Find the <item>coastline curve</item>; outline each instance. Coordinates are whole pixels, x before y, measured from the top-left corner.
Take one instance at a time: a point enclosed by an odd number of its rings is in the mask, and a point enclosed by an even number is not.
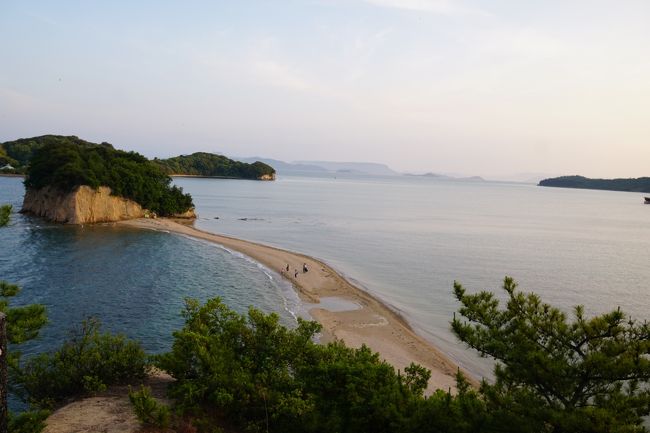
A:
[[[117,224],[138,228],[170,232],[209,241],[243,254],[279,273],[292,284],[299,297],[304,301],[314,305],[309,311],[310,315],[323,326],[321,342],[341,340],[350,347],[359,347],[364,344],[381,355],[383,359],[401,371],[412,363],[420,364],[431,371],[427,395],[438,389],[455,391],[455,376],[459,368],[453,361],[428,341],[416,333],[400,314],[375,296],[353,284],[324,262],[309,256],[254,242],[208,232],[166,218],[150,219],[141,218],[118,222]],[[331,311],[318,306],[321,297],[337,297],[357,304],[361,307],[355,310]],[[309,272],[301,272],[306,263]],[[469,380],[476,385],[472,377],[466,373]]]

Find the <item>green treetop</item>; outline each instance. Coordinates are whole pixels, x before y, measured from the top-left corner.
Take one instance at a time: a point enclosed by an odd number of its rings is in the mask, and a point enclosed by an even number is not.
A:
[[[497,360],[494,383],[482,382],[481,390],[490,411],[503,414],[503,418],[520,427],[517,431],[544,432],[628,432],[646,431],[641,425],[642,417],[650,414],[650,326],[646,323],[637,323],[627,317],[618,309],[606,314],[587,319],[581,306],[574,308],[574,320],[568,320],[565,313],[541,301],[537,295],[520,293],[512,278],[506,278],[503,287],[509,298],[504,309],[492,293],[484,291],[470,296],[458,282],[454,286],[455,297],[463,304],[459,312],[466,320],[454,317],[452,328],[458,338],[485,356],[490,356]]]

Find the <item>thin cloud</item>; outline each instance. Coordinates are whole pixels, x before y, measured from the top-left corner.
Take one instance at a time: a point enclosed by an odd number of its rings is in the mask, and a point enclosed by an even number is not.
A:
[[[375,6],[413,11],[424,12],[443,15],[468,15],[472,14],[485,15],[489,15],[484,11],[466,6],[457,1],[449,0],[363,0],[364,2]]]
[[[312,90],[314,86],[286,65],[273,61],[265,60],[267,61],[259,61],[255,62],[254,67],[257,76],[265,82],[271,85],[296,91],[303,91]]]

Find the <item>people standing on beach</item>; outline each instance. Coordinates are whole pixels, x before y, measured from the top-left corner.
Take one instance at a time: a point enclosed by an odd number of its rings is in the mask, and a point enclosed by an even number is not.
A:
[[[286,266],[286,271],[289,272],[290,267],[288,263]]]
[[[294,274],[294,278],[297,278],[298,276],[298,271],[297,269],[293,270],[295,271]]]
[[[305,262],[303,265],[303,273],[304,273],[308,272],[308,268]]]

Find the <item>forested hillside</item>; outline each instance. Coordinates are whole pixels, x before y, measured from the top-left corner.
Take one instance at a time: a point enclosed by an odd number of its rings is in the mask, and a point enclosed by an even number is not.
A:
[[[248,179],[272,179],[275,175],[275,170],[270,166],[264,163],[258,161],[251,164],[230,159],[224,156],[210,153],[200,152],[189,155],[182,155],[167,159],[154,159],[153,162],[159,165],[167,174],[174,175],[186,175],[241,178]]]
[[[590,189],[638,192],[650,192],[650,177],[632,178],[604,179],[592,179],[581,176],[564,176],[560,177],[545,179],[539,182],[539,186]]]
[[[161,170],[159,166],[138,153],[116,150],[109,143],[95,144],[81,140],[76,137],[46,136],[30,139],[32,148],[36,149],[31,157],[25,182],[27,188],[38,189],[49,186],[65,192],[71,191],[79,185],[87,185],[93,188],[104,186],[110,187],[114,195],[132,199],[143,207],[163,216],[185,212],[193,206],[191,195],[183,193],[181,188],[171,185],[171,178]]]

